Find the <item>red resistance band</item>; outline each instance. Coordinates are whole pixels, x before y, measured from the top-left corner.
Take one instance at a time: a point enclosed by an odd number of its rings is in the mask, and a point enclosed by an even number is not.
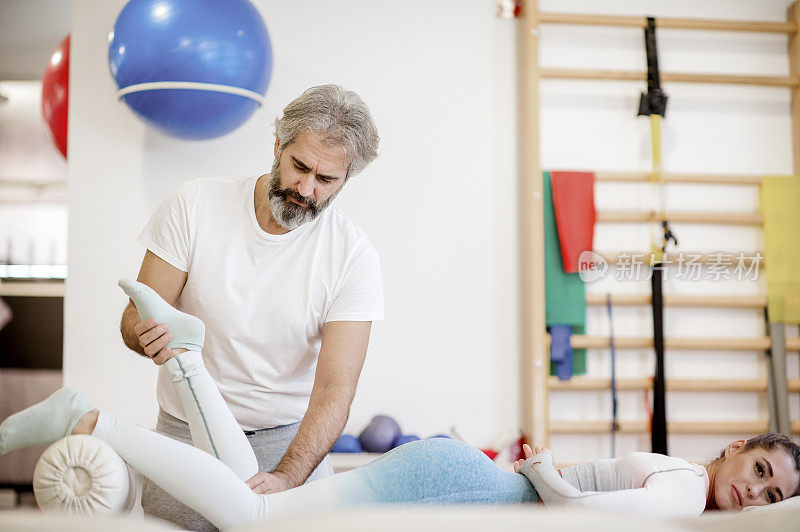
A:
[[[565,273],[577,273],[579,269],[579,258],[582,251],[593,251],[593,238],[596,215],[594,200],[594,174],[590,172],[572,172],[550,171],[554,210],[560,245],[563,266]]]

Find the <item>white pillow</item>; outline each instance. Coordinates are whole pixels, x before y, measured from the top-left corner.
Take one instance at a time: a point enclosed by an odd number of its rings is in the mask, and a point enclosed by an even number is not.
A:
[[[101,440],[87,435],[73,435],[62,439],[52,444],[41,456],[34,470],[33,485],[35,496],[39,506],[44,513],[91,515],[105,515],[129,512],[135,501],[134,485],[128,466],[110,446]]]
[[[741,512],[755,512],[762,513],[760,512],[792,510],[800,512],[800,496],[795,496],[780,502],[761,506],[748,506],[742,509]]]

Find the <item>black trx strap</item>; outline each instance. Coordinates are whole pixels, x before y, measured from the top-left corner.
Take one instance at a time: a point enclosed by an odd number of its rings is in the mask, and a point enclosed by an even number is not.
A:
[[[611,357],[611,400],[612,412],[611,435],[611,458],[616,458],[616,434],[619,429],[618,418],[618,400],[616,376],[616,356],[615,337],[613,325],[612,300],[610,292],[607,296],[606,306],[609,323],[609,342]]]
[[[647,93],[641,93],[639,107],[638,116],[649,116],[655,114],[664,118],[668,96],[660,89],[660,74],[658,64],[658,56],[655,29],[655,19],[649,16],[647,26],[645,29],[645,42],[648,70],[647,76],[648,88]]]
[[[651,434],[651,451],[655,453],[668,454],[667,441],[664,362],[663,318],[662,273],[661,264],[654,264],[651,280],[652,299],[653,333],[656,364],[654,373],[653,390],[653,400]]]
[[[665,394],[663,318],[663,256],[670,241],[677,245],[677,239],[670,229],[666,216],[662,187],[663,179],[661,163],[661,120],[666,113],[667,95],[661,90],[655,29],[655,19],[650,17],[644,32],[648,69],[648,91],[641,94],[638,115],[651,117],[651,138],[653,157],[653,168],[652,181],[655,187],[659,187],[660,197],[660,220],[663,233],[660,244],[653,240],[651,252],[653,256],[651,278],[653,330],[654,349],[656,361],[654,373],[652,418],[651,423],[651,450],[655,453],[667,454],[667,436]]]

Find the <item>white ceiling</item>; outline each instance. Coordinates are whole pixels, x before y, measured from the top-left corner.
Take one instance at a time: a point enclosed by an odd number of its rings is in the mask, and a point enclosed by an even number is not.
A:
[[[0,80],[27,80],[40,79],[50,56],[59,43],[67,36],[70,30],[70,0],[0,0]]]

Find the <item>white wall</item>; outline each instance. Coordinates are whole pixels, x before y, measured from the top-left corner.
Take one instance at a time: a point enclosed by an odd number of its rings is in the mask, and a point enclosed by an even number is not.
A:
[[[382,258],[387,320],[375,325],[369,353],[348,429],[358,432],[376,412],[394,415],[406,431],[427,435],[446,431],[453,425],[476,443],[484,443],[502,428],[519,424],[518,341],[515,82],[515,23],[495,19],[492,0],[385,3],[358,1],[256,2],[271,33],[276,63],[265,107],[240,129],[221,139],[203,142],[188,142],[167,138],[147,129],[114,95],[114,85],[106,65],[107,35],[125,1],[76,0],[73,5],[70,135],[70,277],[67,285],[65,380],[114,413],[150,427],[154,422],[155,368],[123,347],[117,328],[125,298],[115,285],[120,276],[135,276],[144,250],[134,242],[146,219],[163,197],[184,180],[206,175],[237,175],[268,171],[272,161],[272,121],[282,107],[309,85],[336,81],[360,93],[373,112],[382,137],[381,158],[349,184],[336,203],[369,234]]]
[[[167,193],[184,180],[205,175],[233,175],[266,171],[271,163],[272,120],[282,106],[310,84],[338,82],[360,93],[373,111],[383,139],[380,158],[337,199],[338,205],[366,230],[383,258],[387,319],[376,325],[348,429],[358,432],[375,412],[395,415],[405,430],[427,436],[453,426],[474,444],[485,444],[498,430],[520,424],[516,89],[516,22],[495,19],[493,0],[388,2],[352,1],[257,2],[272,35],[276,61],[266,106],[238,131],[212,142],[183,142],[150,131],[116,98],[106,63],[107,34],[124,1],[74,0],[73,9],[70,138],[70,276],[67,288],[65,379],[104,408],[149,427],[154,423],[154,368],[123,348],[116,328],[125,299],[114,284],[120,276],[135,276],[143,251],[134,240],[152,210]],[[787,173],[791,170],[787,90],[779,89],[665,84],[670,100],[664,135],[664,165],[668,171]],[[649,128],[634,116],[642,83],[544,81],[542,85],[542,162],[545,169],[649,169]],[[759,35],[665,31],[658,33],[663,71],[684,70],[786,74],[786,38]],[[644,61],[641,30],[546,27],[542,33],[542,64],[642,70]],[[630,1],[603,2],[539,0],[542,10],[695,17],[784,20],[786,0]],[[672,394],[668,406],[672,419],[765,419],[765,400],[759,395]],[[666,334],[707,336],[762,335],[760,316],[753,311],[669,311]],[[758,353],[669,353],[668,375],[684,377],[764,376]],[[669,188],[669,207],[751,211],[758,205],[753,189]],[[757,250],[762,240],[754,230],[676,227],[684,249]],[[552,419],[608,419],[608,393],[560,394],[551,400]],[[553,437],[558,460],[567,462],[608,456],[608,437]],[[620,240],[638,248],[647,245],[647,228],[598,227],[597,249],[620,249]],[[760,283],[669,283],[672,293],[753,293],[764,288]],[[673,453],[700,460],[731,437],[672,437]],[[649,315],[646,309],[618,309],[615,323],[618,335],[649,335]],[[598,207],[646,206],[647,189],[630,194],[605,184],[598,189]],[[621,376],[645,376],[652,372],[651,354],[646,351],[620,354]],[[644,419],[639,394],[622,394],[622,419]],[[647,292],[645,283],[594,284],[589,290]],[[608,352],[590,353],[590,375],[608,374]],[[619,452],[650,448],[647,437],[622,437]],[[601,311],[589,312],[589,333],[604,334],[607,327]]]

